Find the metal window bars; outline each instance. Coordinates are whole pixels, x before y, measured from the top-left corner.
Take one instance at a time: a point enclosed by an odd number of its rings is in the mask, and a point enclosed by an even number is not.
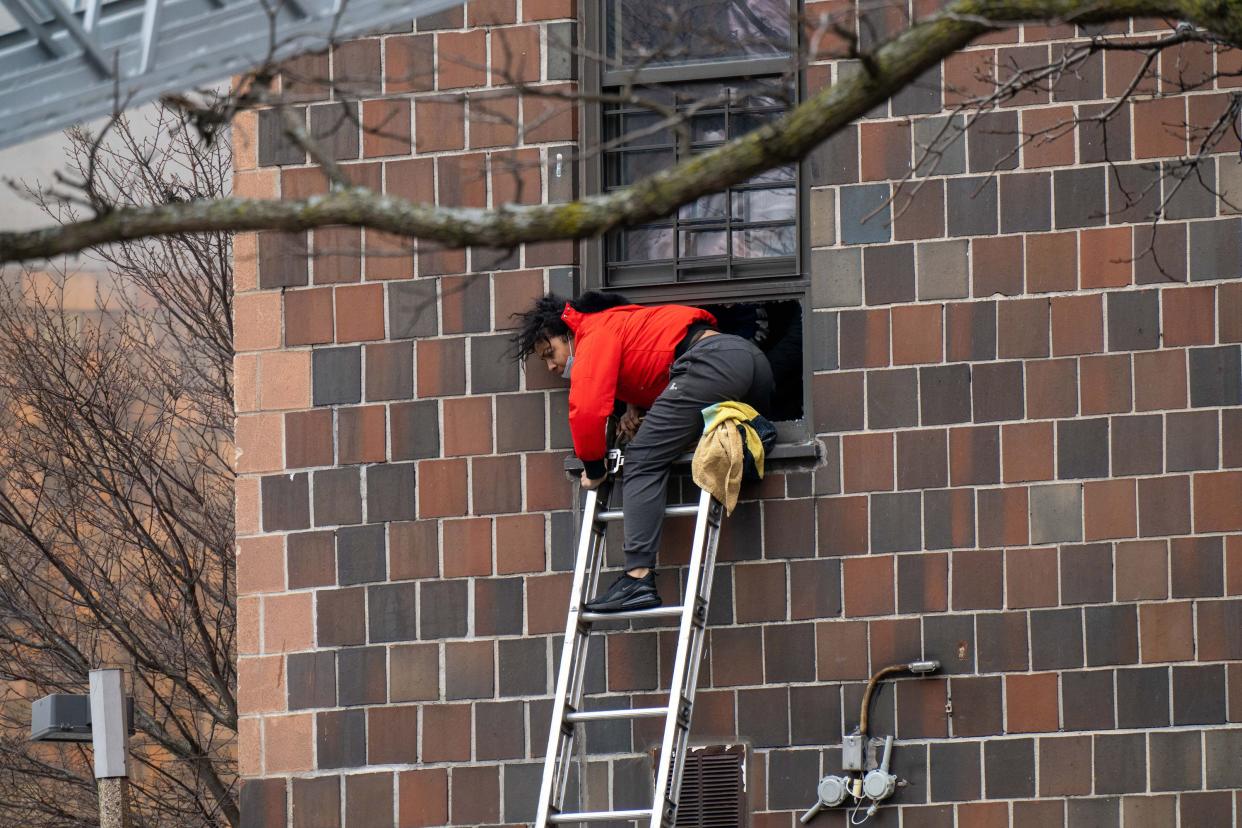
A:
[[[796,165],[778,169],[685,206],[660,223],[610,231],[605,242],[605,282],[615,287],[757,277],[787,277],[797,269],[797,207],[798,169]],[[643,90],[685,110],[687,100],[719,94],[721,99],[696,111],[689,122],[691,155],[720,146],[788,110],[790,91],[778,77],[746,82],[677,84]],[[623,187],[653,168],[685,160],[684,150],[670,128],[653,133],[648,125],[660,120],[651,110],[635,106],[610,106],[604,109],[604,138],[610,146],[604,153],[604,185],[607,190]],[[762,218],[746,215],[742,198],[767,195],[788,198],[787,214]],[[771,234],[777,246],[763,250],[763,233]],[[642,168],[637,176],[629,165],[637,163]],[[719,201],[719,209],[712,211],[713,200]],[[698,239],[705,243],[702,249],[695,248]]]

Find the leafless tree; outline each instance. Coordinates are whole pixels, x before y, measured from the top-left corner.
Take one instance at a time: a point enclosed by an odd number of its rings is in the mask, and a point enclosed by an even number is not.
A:
[[[1129,50],[1138,57],[1134,85],[1118,96],[1121,100],[1146,94],[1147,79],[1166,62],[1176,68],[1178,50],[1199,46],[1222,51],[1242,44],[1242,18],[1233,4],[1177,0],[953,0],[920,19],[907,19],[901,4],[865,0],[857,3],[806,3],[804,48],[791,58],[791,68],[799,62],[844,58],[850,70],[788,111],[785,116],[714,149],[647,176],[623,188],[558,204],[507,204],[488,209],[465,209],[415,203],[369,190],[348,179],[294,119],[287,123],[290,133],[321,165],[334,185],[326,195],[304,200],[201,198],[135,207],[99,200],[89,178],[79,182],[80,199],[89,209],[80,220],[33,232],[0,233],[0,261],[22,261],[82,250],[99,244],[182,232],[277,230],[296,231],[335,225],[358,226],[453,247],[473,245],[507,248],[523,242],[592,237],[616,227],[657,219],[700,197],[804,157],[817,146],[900,91],[917,82],[922,74],[987,34],[1022,25],[1057,26],[1080,42],[1031,67],[998,66],[989,70],[994,87],[978,95],[965,94],[961,103],[973,116],[1010,102],[1023,91],[1070,76],[1105,50]],[[279,67],[264,65],[237,85],[235,93],[208,105],[180,99],[187,116],[212,136],[238,112],[287,103],[292,84],[272,93]],[[1186,179],[1196,157],[1230,136],[1237,107],[1230,103],[1204,132],[1207,142],[1174,173]],[[1162,21],[1143,36],[1112,35],[1111,24],[1136,18]],[[581,91],[529,88],[518,83],[520,94],[563,96],[565,107],[584,101]],[[1057,124],[1027,136],[1030,141],[1048,140],[1056,134]],[[1112,116],[1106,112],[1087,116],[1102,123]],[[1160,89],[1176,71],[1163,71]],[[937,147],[925,148],[933,158]]]
[[[136,826],[225,826],[239,823],[236,783],[235,609],[233,541],[231,259],[228,233],[168,235],[101,248],[95,254],[103,268],[93,313],[67,308],[66,293],[80,277],[65,268],[27,273],[0,286],[0,683],[0,823],[71,828],[98,824],[89,752],[76,748],[28,743],[29,701],[50,692],[83,692],[89,669],[106,664],[126,667],[134,701],[136,734],[131,742]],[[70,162],[80,175],[92,175],[101,198],[133,208],[223,198],[232,158],[226,143],[200,144],[195,136],[169,129],[169,114],[162,110],[152,138],[143,140],[122,119],[102,141],[81,131],[70,134]],[[49,200],[46,207],[59,222],[73,223],[76,207]]]

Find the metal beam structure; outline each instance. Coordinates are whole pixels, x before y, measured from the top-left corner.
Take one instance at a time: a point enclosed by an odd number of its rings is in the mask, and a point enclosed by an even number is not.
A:
[[[81,122],[107,116],[147,102],[165,93],[203,88],[270,61],[281,61],[304,52],[321,50],[330,43],[461,4],[460,0],[153,0],[0,0],[16,29],[0,36],[0,148]]]

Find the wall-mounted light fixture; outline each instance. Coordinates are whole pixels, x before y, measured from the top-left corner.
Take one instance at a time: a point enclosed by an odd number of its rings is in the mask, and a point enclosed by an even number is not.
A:
[[[90,694],[52,694],[32,702],[31,740],[43,742],[91,742],[93,747],[95,776],[98,788],[101,828],[130,828],[128,797],[128,737],[133,731],[133,702],[123,692],[123,670],[116,668],[89,671]]]

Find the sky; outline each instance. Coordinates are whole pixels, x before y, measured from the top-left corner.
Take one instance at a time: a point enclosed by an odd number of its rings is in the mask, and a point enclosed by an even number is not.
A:
[[[0,177],[3,181],[3,208],[0,212],[0,230],[19,230],[32,229],[48,224],[49,220],[36,205],[20,199],[8,184],[9,180],[18,179],[29,183],[54,181],[53,175],[56,170],[65,168],[65,149],[67,142],[60,131],[29,142],[0,150]]]
[[[0,231],[18,231],[38,229],[52,225],[53,221],[35,204],[26,199],[24,192],[13,189],[9,182],[14,181],[46,187],[54,185],[56,171],[71,172],[66,155],[69,143],[63,131],[56,131],[25,143],[0,149]],[[137,134],[142,134],[152,106],[136,108],[130,112],[131,127]],[[74,270],[96,270],[102,266],[90,258],[74,257]],[[105,118],[88,125],[94,130],[104,126]]]

